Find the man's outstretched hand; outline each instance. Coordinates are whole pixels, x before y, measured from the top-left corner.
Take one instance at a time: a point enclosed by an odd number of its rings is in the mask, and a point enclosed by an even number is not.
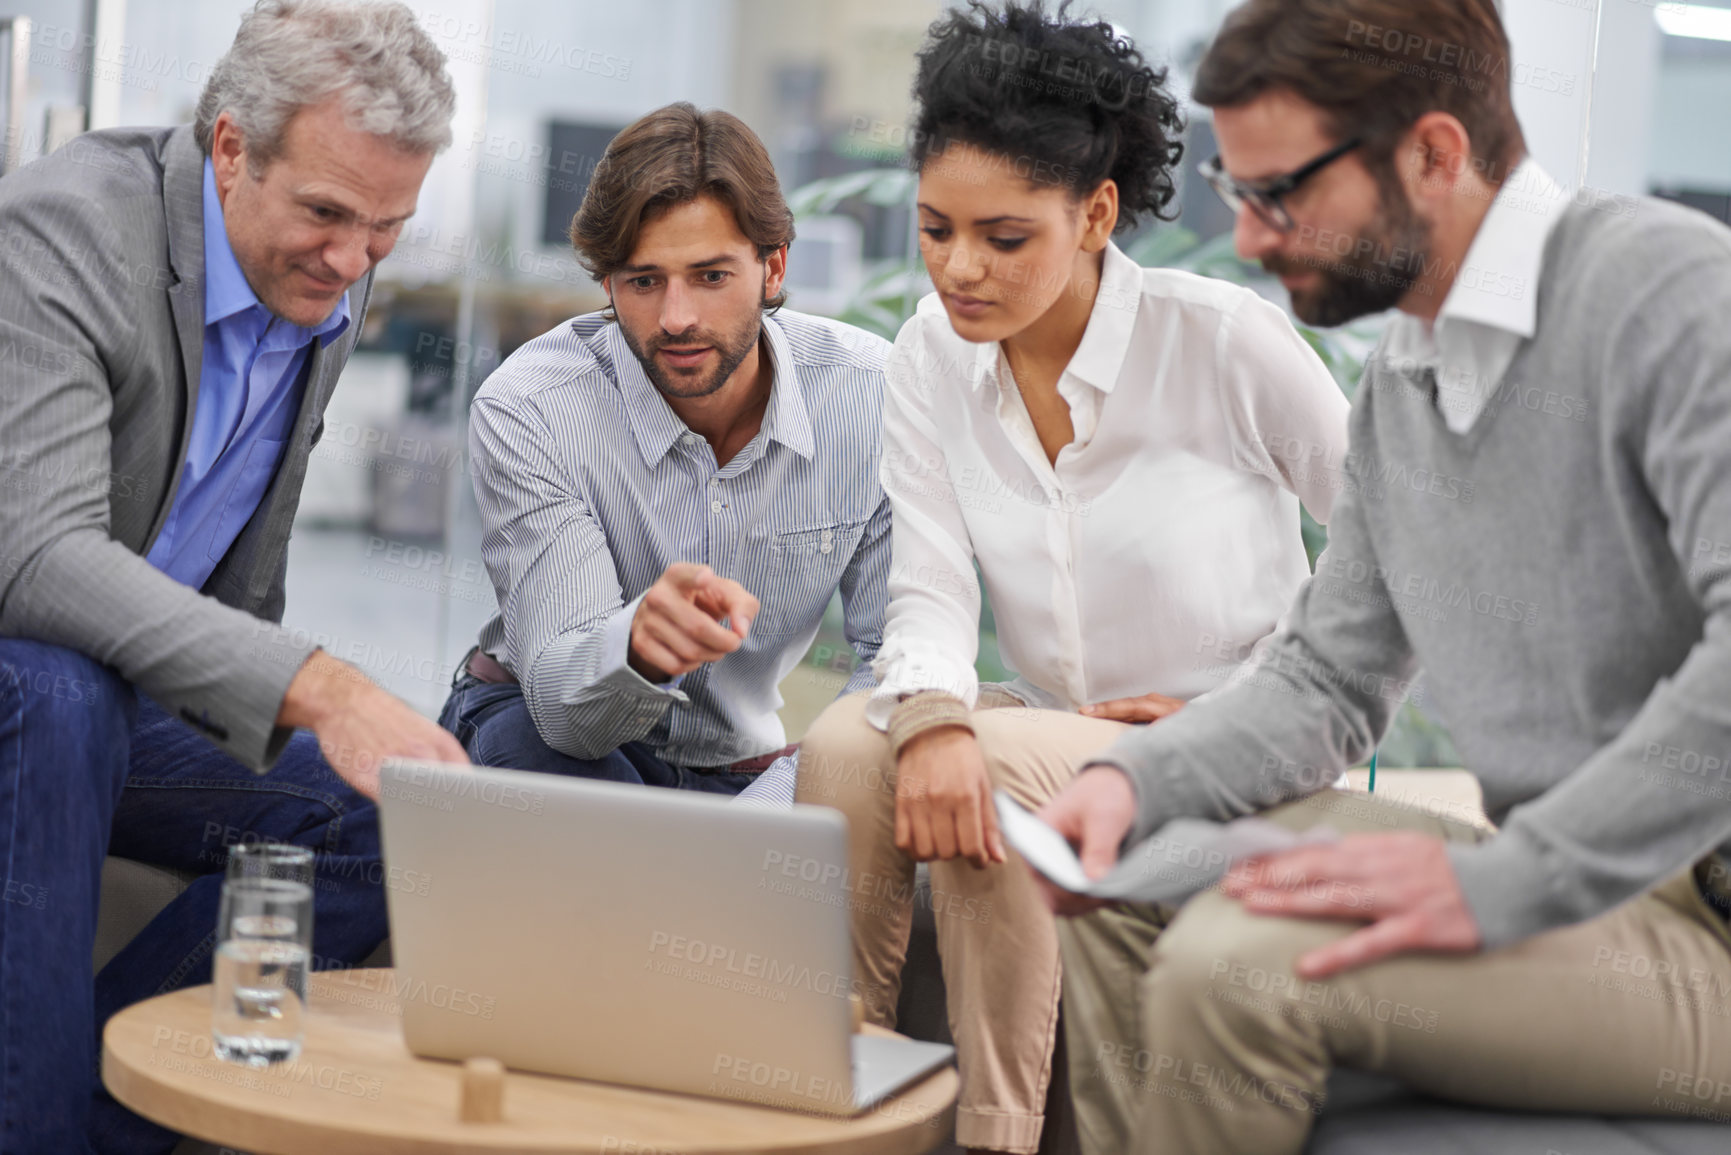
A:
[[[741,647],[760,608],[758,600],[738,583],[716,575],[709,566],[676,562],[649,588],[639,604],[631,623],[629,664],[651,682],[664,682],[724,657]]]
[[[470,760],[454,736],[369,680],[362,671],[320,650],[310,655],[290,685],[276,720],[279,725],[313,729],[327,762],[344,780],[368,798],[378,799],[380,761],[389,756],[465,764]]]
[[[1036,814],[1077,849],[1085,875],[1092,881],[1105,876],[1117,862],[1121,845],[1135,817],[1136,797],[1126,774],[1112,766],[1096,766],[1084,769],[1079,776]],[[1059,916],[1074,916],[1088,913],[1106,904],[1100,900],[1063,890],[1034,871],[1036,882],[1049,909]]]

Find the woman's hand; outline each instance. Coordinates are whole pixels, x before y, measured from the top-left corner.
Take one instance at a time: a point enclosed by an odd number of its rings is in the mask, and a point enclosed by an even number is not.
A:
[[[1185,701],[1154,693],[1149,693],[1138,697],[1119,699],[1084,707],[1078,712],[1089,717],[1138,724],[1155,722],[1175,713],[1185,705]]]
[[[963,857],[978,867],[1005,862],[1007,857],[995,816],[990,779],[974,734],[958,726],[946,726],[920,733],[903,747],[898,761],[895,814],[895,846],[917,861],[946,860]]]

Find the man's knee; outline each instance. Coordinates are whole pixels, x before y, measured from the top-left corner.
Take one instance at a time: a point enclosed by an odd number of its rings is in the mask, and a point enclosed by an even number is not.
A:
[[[800,743],[797,793],[798,801],[833,806],[850,812],[893,803],[895,766],[886,735],[866,720],[865,709],[869,694],[850,695],[832,704],[813,723]]]
[[[1238,901],[1208,890],[1187,903],[1156,942],[1145,984],[1145,1002],[1151,1006],[1214,1004],[1223,1017],[1281,1015],[1289,1004],[1302,1004],[1315,985],[1297,977],[1292,969],[1298,956],[1342,932],[1338,924],[1250,915]]]
[[[52,735],[55,773],[65,774],[70,760],[102,763],[112,786],[117,790],[126,773],[131,729],[137,710],[135,690],[114,671],[89,657],[66,648],[28,640],[0,639],[0,714],[14,714],[27,725],[25,732]]]
[[[28,640],[0,638],[0,691],[14,691],[24,710],[63,713],[90,721],[93,715],[108,711],[122,711],[133,702],[133,689],[116,672],[89,657],[66,648]]]
[[[1291,830],[1302,831],[1325,823],[1338,830],[1354,833],[1368,833],[1392,830],[1396,827],[1382,800],[1371,795],[1325,788],[1316,792],[1262,811],[1258,817]]]
[[[1456,841],[1482,841],[1489,829],[1475,825],[1472,809],[1459,803],[1440,800],[1396,800],[1380,795],[1329,788],[1265,811],[1259,816],[1291,830],[1302,831],[1318,825],[1329,825],[1340,833],[1386,833],[1396,831],[1416,831]]]

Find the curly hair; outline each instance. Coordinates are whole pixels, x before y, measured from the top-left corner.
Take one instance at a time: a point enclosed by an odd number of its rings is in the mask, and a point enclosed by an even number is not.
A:
[[[1144,213],[1164,218],[1176,192],[1173,172],[1181,158],[1184,123],[1177,102],[1166,89],[1167,71],[1148,66],[1139,50],[1108,23],[1068,21],[1069,0],[1049,16],[1040,0],[993,9],[982,0],[970,0],[967,10],[954,10],[932,25],[920,51],[913,93],[918,108],[911,138],[914,164],[921,168],[952,144],[967,144],[1013,162],[1011,171],[1037,184],[1066,186],[1078,198],[1110,178],[1118,185],[1120,205],[1117,231],[1129,229]]]

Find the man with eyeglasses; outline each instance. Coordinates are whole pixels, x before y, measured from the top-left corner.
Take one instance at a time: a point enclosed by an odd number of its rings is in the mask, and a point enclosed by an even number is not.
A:
[[[1100,905],[1046,886],[1062,922],[1071,1079],[1085,1151],[1279,1155],[1303,1149],[1334,1066],[1379,1071],[1429,1095],[1497,1108],[1731,1120],[1731,545],[1731,262],[1731,233],[1702,214],[1656,201],[1596,202],[1566,195],[1529,156],[1509,98],[1508,41],[1492,0],[1251,0],[1231,15],[1197,71],[1195,99],[1213,109],[1222,156],[1204,172],[1235,212],[1237,250],[1279,276],[1300,318],[1324,325],[1398,308],[1359,388],[1328,556],[1249,675],[1107,750],[1042,811],[1097,879],[1132,845],[1178,816],[1225,820],[1256,813],[1294,831],[1327,824],[1340,838],[1243,863],[1179,910]],[[1421,667],[1431,703],[1481,782],[1493,829],[1318,787],[1373,750]],[[1455,45],[1463,74],[1405,67],[1411,43]]]

